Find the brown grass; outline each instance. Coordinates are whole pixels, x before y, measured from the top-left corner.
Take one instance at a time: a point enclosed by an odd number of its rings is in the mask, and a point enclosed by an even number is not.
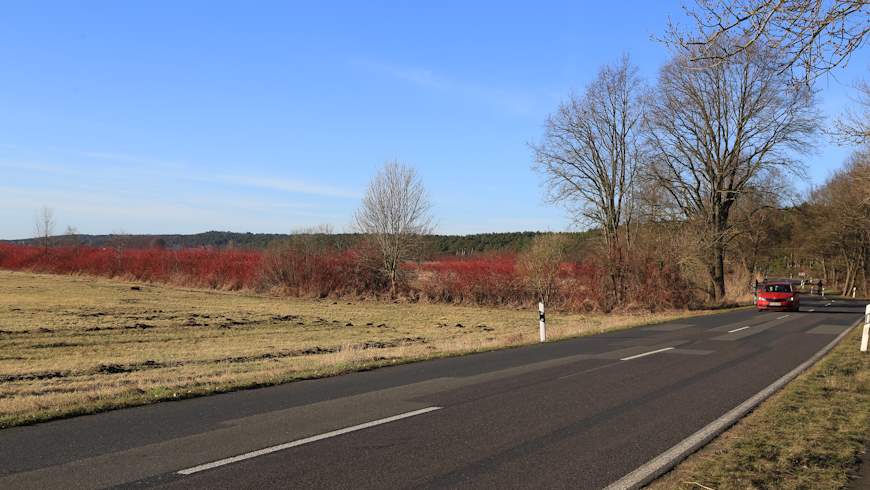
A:
[[[0,428],[128,406],[324,376],[409,361],[507,347],[537,341],[537,312],[528,310],[424,304],[293,299],[139,284],[87,277],[46,275],[0,271]],[[649,314],[550,314],[548,324],[552,340],[699,315],[706,312],[676,312]]]
[[[842,342],[817,364],[764,403],[759,408],[704,448],[651,485],[653,489],[820,489],[838,489],[847,485],[850,473],[854,471],[860,454],[870,439],[870,355],[858,351],[860,329],[854,329]]]

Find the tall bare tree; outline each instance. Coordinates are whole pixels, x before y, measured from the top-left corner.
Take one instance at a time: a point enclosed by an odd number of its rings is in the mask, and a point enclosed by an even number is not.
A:
[[[620,302],[622,290],[621,270],[623,249],[630,241],[634,180],[643,160],[641,123],[644,111],[643,84],[638,78],[637,69],[624,56],[616,65],[602,67],[597,76],[587,87],[582,97],[573,96],[548,118],[542,144],[533,146],[537,168],[545,175],[548,197],[553,202],[563,204],[574,210],[578,220],[600,228],[603,232],[608,253],[609,271],[616,303]]]
[[[45,252],[48,252],[54,233],[55,224],[54,213],[52,209],[45,206],[37,213],[35,220],[35,236],[40,242]]]
[[[686,33],[671,25],[669,41],[688,49],[692,60],[716,64],[741,55],[748,50],[758,48],[776,51],[779,55],[776,61],[777,68],[782,71],[790,71],[796,78],[809,82],[838,66],[846,64],[852,54],[864,44],[865,37],[870,30],[870,4],[865,0],[695,0],[695,6],[685,9],[695,25]],[[726,48],[722,49],[722,38],[738,39]]]
[[[711,282],[711,297],[720,301],[725,295],[725,277],[724,260],[728,243],[734,236],[733,224],[730,219],[733,207],[750,185],[776,170],[800,171],[802,167],[793,155],[807,150],[817,129],[818,114],[814,108],[812,92],[805,86],[795,90],[788,75],[780,71],[774,52],[754,48],[741,51],[727,62],[699,69],[690,69],[692,54],[679,55],[661,70],[655,97],[648,117],[649,141],[656,157],[650,168],[650,175],[665,193],[671,205],[687,219],[700,225],[704,232],[701,238]]]
[[[430,213],[431,205],[426,191],[414,168],[397,162],[386,163],[370,183],[361,205],[355,216],[356,229],[370,237],[379,252],[382,271],[389,281],[391,294],[396,294],[402,275],[401,266],[403,262],[414,257],[420,247],[421,237],[433,230],[432,219]]]

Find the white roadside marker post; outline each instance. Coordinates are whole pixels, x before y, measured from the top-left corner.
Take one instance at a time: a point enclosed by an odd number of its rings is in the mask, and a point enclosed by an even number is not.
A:
[[[870,304],[867,304],[865,311],[865,323],[863,327],[862,337],[860,350],[863,352],[868,352],[868,342],[870,342]]]
[[[546,330],[545,315],[544,304],[541,300],[538,305],[539,313],[539,330],[540,342],[546,342]]]

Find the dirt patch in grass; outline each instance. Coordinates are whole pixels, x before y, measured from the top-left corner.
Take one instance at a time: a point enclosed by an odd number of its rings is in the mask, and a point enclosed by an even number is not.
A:
[[[533,343],[537,338],[537,311],[511,308],[481,308],[449,305],[307,300],[154,285],[132,289],[136,284],[82,276],[60,276],[0,271],[0,428],[97,411],[343,373],[406,362]],[[653,314],[550,314],[548,325],[552,340],[700,315],[708,313],[679,311]]]
[[[860,329],[853,329],[837,347],[817,364],[768,400],[752,413],[649,487],[655,489],[834,489],[846,487],[859,462],[859,456],[870,439],[870,355],[858,351]]]

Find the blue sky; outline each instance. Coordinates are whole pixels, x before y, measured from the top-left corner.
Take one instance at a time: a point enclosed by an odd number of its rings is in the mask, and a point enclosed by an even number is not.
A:
[[[59,231],[71,224],[84,233],[190,233],[211,230],[283,232],[323,223],[347,230],[368,180],[385,161],[395,159],[416,166],[430,192],[440,233],[567,229],[571,219],[562,209],[546,204],[527,144],[540,138],[544,119],[572,90],[579,91],[601,67],[627,52],[650,81],[670,53],[650,36],[662,33],[669,17],[680,18],[680,2],[346,2],[33,2],[6,3],[0,22],[0,198],[0,239],[32,236],[36,211],[44,205],[54,209]],[[823,111],[834,115],[849,103],[848,86],[868,72],[867,51],[820,85]],[[850,152],[822,141],[818,152],[806,157],[811,182],[820,183]]]

